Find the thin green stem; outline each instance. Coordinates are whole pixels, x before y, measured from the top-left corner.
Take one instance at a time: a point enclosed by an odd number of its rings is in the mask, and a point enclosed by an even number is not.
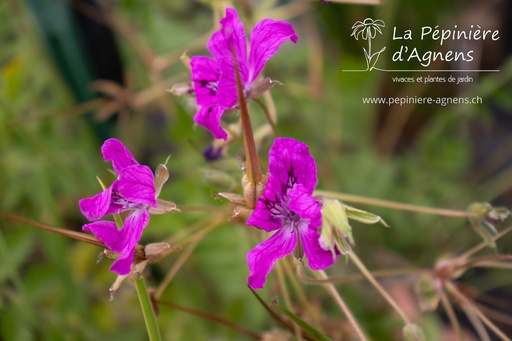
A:
[[[421,206],[414,205],[403,203],[371,198],[360,196],[327,191],[317,190],[319,191],[315,191],[315,195],[320,195],[338,199],[342,201],[384,207],[407,211],[452,217],[464,218],[468,217],[468,213],[466,211],[458,210],[453,210]]]
[[[144,280],[142,276],[140,277],[134,276],[134,280],[136,288],[137,293],[143,314],[149,338],[150,341],[160,341],[161,337],[156,317]]]
[[[411,323],[409,319],[397,304],[381,285],[377,281],[375,278],[366,267],[353,251],[348,254],[350,258],[368,280],[383,297],[391,306],[398,314],[404,322],[405,325]]]

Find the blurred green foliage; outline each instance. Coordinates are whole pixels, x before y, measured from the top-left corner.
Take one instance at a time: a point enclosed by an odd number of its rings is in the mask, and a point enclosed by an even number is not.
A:
[[[301,38],[296,46],[286,45],[269,63],[265,72],[286,85],[273,87],[272,94],[277,108],[279,133],[308,143],[319,167],[319,188],[420,205],[464,210],[472,200],[491,201],[500,193],[487,193],[484,181],[470,182],[471,162],[470,123],[488,117],[482,107],[423,107],[414,115],[430,115],[427,122],[415,137],[414,144],[400,153],[381,155],[375,142],[379,107],[361,103],[361,97],[378,95],[384,75],[377,73],[344,73],[342,69],[365,67],[360,44],[349,37],[351,24],[371,15],[402,27],[429,25],[456,13],[458,4],[444,1],[416,2],[395,0],[379,8],[347,5],[312,5],[305,15],[321,36],[321,50],[310,52],[315,46],[311,38]],[[71,91],[49,54],[27,4],[11,0],[0,2],[0,120],[0,210],[80,232],[84,220],[76,202],[101,190],[95,178],[110,179],[100,153],[97,136],[83,115],[65,115],[76,103]],[[110,260],[94,264],[101,249],[30,227],[0,219],[0,338],[6,340],[145,340],[145,327],[132,285],[125,283],[110,303],[108,289],[116,277],[108,270]],[[158,99],[129,112],[128,120],[121,121],[116,132],[140,162],[154,168],[172,154],[168,166],[172,175],[159,197],[184,205],[221,207],[225,202],[210,197],[220,189],[205,186],[200,169],[210,167],[200,153],[210,142],[209,132],[193,128],[191,99],[162,94]],[[139,92],[162,80],[185,81],[190,77],[178,57],[189,48],[189,55],[208,53],[195,39],[206,35],[214,24],[209,6],[205,2],[124,0],[113,3],[115,17],[133,29],[131,40],[122,32],[118,38],[132,92]],[[246,252],[256,244],[242,224],[225,224],[208,233],[162,295],[162,300],[212,313],[257,332],[277,328],[246,287]],[[382,216],[392,229],[353,223],[356,251],[371,270],[395,263],[428,267],[444,252],[458,253],[480,242],[464,220],[369,207],[361,207]],[[382,341],[395,339],[394,331],[401,328],[369,284],[356,283],[340,286],[340,292],[371,337]],[[243,336],[222,325],[160,305],[159,320],[164,340],[246,340]],[[211,213],[184,212],[152,217],[141,244],[164,240],[173,243],[173,236],[186,230]],[[469,91],[482,91],[487,102],[499,91],[492,84],[509,84],[512,73],[508,68],[499,75],[483,75]],[[171,61],[158,80],[133,42],[141,41],[155,54]],[[342,316],[321,287],[306,287],[308,295],[320,303],[327,320],[338,321]],[[173,254],[147,269],[150,286],[157,287],[180,254]],[[428,313],[422,320],[428,339],[439,339],[442,323],[438,315]],[[311,54],[322,61],[321,88],[310,89]],[[492,271],[484,275],[497,286],[510,286],[511,282]],[[353,270],[340,258],[331,272],[340,275]],[[265,121],[259,107],[250,105],[255,124]],[[303,19],[297,18],[291,22],[307,37]],[[239,144],[229,150],[234,160],[243,154]],[[471,283],[484,289],[494,286],[483,279]],[[259,294],[270,301],[273,292],[267,288]],[[70,60],[73,69],[83,66],[78,60]],[[55,15],[55,24],[67,18]],[[499,252],[511,252],[511,247],[502,247]],[[510,187],[507,177],[501,183]],[[267,140],[262,157],[270,144]]]

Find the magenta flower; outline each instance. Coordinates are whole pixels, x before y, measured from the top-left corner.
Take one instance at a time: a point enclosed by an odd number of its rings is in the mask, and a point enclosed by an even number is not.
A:
[[[250,40],[251,49],[247,58],[247,51],[245,31],[236,11],[231,8],[227,8],[225,18],[220,21],[222,28],[214,33],[208,43],[207,48],[214,58],[199,56],[193,57],[191,61],[192,75],[196,97],[196,104],[201,107],[194,117],[195,122],[211,131],[215,138],[227,140],[227,133],[220,127],[220,119],[225,110],[234,108],[238,102],[235,75],[235,64],[233,58],[233,52],[240,72],[246,98],[256,97],[267,89],[256,81],[266,63],[277,51],[283,42],[289,39],[295,43],[298,39],[292,26],[286,22],[269,19],[264,19],[257,23],[251,33]]]
[[[157,208],[156,198],[157,194],[154,182],[154,176],[150,168],[139,164],[124,145],[118,140],[113,138],[106,141],[101,148],[105,162],[112,161],[113,167],[119,178],[113,182],[111,186],[102,192],[92,197],[83,199],[79,201],[80,210],[87,219],[94,222],[83,226],[82,231],[90,231],[113,252],[120,254],[119,258],[114,262],[110,269],[120,275],[129,275],[134,255],[135,247],[141,238],[142,232],[149,222],[149,207]],[[111,221],[96,221],[106,215],[119,213],[125,211],[133,211],[125,220],[121,229],[117,229],[116,224]]]
[[[277,260],[289,254],[295,250],[295,254],[301,259],[305,252],[309,267],[314,270],[324,269],[332,265],[337,256],[325,250],[320,246],[318,229],[322,224],[321,205],[312,195],[317,183],[315,161],[309,153],[307,145],[292,138],[277,138],[269,151],[269,177],[263,196],[258,200],[255,210],[247,221],[247,225],[253,225],[261,228],[268,232],[276,231],[268,240],[258,245],[246,255],[250,272],[248,283],[253,289],[261,289],[264,285],[268,274]]]

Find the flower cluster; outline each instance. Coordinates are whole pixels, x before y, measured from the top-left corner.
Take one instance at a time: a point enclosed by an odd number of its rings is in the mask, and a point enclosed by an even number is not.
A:
[[[84,225],[82,229],[91,232],[112,251],[121,255],[111,266],[112,271],[120,275],[129,275],[134,256],[135,247],[139,241],[143,231],[149,222],[149,213],[164,213],[175,209],[174,203],[157,200],[156,198],[168,176],[166,168],[161,168],[165,174],[162,180],[155,182],[155,178],[149,167],[139,164],[125,146],[118,140],[113,138],[106,141],[101,148],[105,162],[112,161],[112,165],[118,177],[111,185],[102,192],[92,197],[79,200],[79,206],[82,213],[91,223]],[[115,222],[99,220],[106,215],[117,214],[126,211],[131,211],[124,221],[122,228],[118,229]]]
[[[250,40],[250,52],[247,56],[246,36],[243,25],[234,9],[227,8],[225,18],[221,20],[221,28],[213,34],[208,43],[207,48],[213,57],[194,56],[191,61],[192,76],[197,104],[200,108],[194,117],[195,122],[207,129],[218,139],[227,139],[227,134],[222,128],[220,122],[221,117],[226,110],[233,109],[237,104],[238,100],[235,77],[235,67],[240,72],[244,95],[248,98],[256,97],[266,90],[271,82],[267,80],[261,82],[257,81],[266,63],[277,51],[283,42],[289,39],[295,43],[298,39],[292,26],[286,22],[269,19],[264,19],[257,23],[251,33]]]
[[[331,224],[322,224],[322,203],[313,195],[317,182],[316,164],[306,144],[291,138],[276,138],[269,152],[268,180],[263,192],[255,197],[255,208],[246,223],[274,234],[267,240],[258,245],[246,255],[250,273],[248,284],[255,289],[263,288],[269,273],[277,260],[293,252],[300,261],[306,256],[309,267],[314,270],[324,269],[332,265],[341,252],[345,251],[341,232],[331,231],[321,237],[319,230],[322,226],[339,225],[335,222]],[[197,104],[201,107],[195,116],[195,121],[211,131],[216,138],[226,139],[227,135],[220,125],[220,116],[237,105],[239,93],[248,98],[256,96],[266,89],[258,79],[266,62],[276,53],[282,43],[289,39],[293,42],[298,41],[294,29],[289,23],[265,19],[256,24],[250,36],[251,49],[248,56],[244,28],[235,10],[228,8],[220,30],[214,33],[207,46],[214,58],[198,56],[192,58],[191,65]],[[149,167],[139,164],[125,146],[117,139],[108,139],[101,148],[105,162],[111,161],[117,178],[112,185],[93,197],[80,200],[79,206],[86,218],[92,222],[83,226],[83,231],[90,231],[112,251],[120,255],[110,269],[121,276],[131,273],[135,249],[144,229],[148,225],[150,213],[164,213],[175,209],[175,204],[157,199],[163,184],[168,178],[167,169],[162,164],[157,170],[156,180]],[[125,211],[130,211],[120,229],[111,221],[98,220],[107,215],[115,215]],[[236,72],[240,73],[241,83],[235,81]],[[164,169],[164,176],[159,179],[158,172]]]

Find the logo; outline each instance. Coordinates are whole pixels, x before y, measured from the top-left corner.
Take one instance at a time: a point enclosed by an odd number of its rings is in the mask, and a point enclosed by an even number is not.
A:
[[[459,28],[457,24],[447,28],[442,28],[438,25],[432,26],[425,26],[415,29],[398,30],[394,25],[391,39],[399,44],[393,44],[395,51],[386,50],[386,45],[376,52],[372,51],[372,41],[383,35],[383,30],[386,26],[383,20],[367,18],[362,21],[357,21],[353,24],[351,36],[360,41],[366,41],[368,46],[363,46],[363,51],[366,62],[366,69],[354,70],[341,70],[347,72],[363,72],[376,70],[386,72],[499,72],[499,70],[484,70],[474,69],[475,52],[469,48],[475,45],[474,41],[496,41],[500,39],[500,31],[486,29],[477,24],[464,28]],[[432,69],[431,65],[446,65],[446,63],[459,65],[459,69],[449,70]],[[393,65],[393,69],[380,68],[376,66],[379,60],[387,65]],[[433,46],[432,50],[422,50],[425,46]],[[418,66],[411,71],[410,66],[415,64]],[[407,65],[407,67],[400,68],[401,65]],[[446,62],[441,64],[433,62]]]
[[[372,54],[372,46],[371,41],[377,36],[377,32],[382,35],[382,31],[381,28],[385,27],[385,22],[379,19],[375,20],[367,18],[363,21],[357,21],[352,27],[352,32],[351,36],[354,36],[357,41],[360,35],[363,40],[368,40],[368,51],[364,46],[363,48],[364,54],[366,59],[367,67],[365,71],[370,71],[374,69],[380,55],[386,48],[385,46],[380,50]]]

